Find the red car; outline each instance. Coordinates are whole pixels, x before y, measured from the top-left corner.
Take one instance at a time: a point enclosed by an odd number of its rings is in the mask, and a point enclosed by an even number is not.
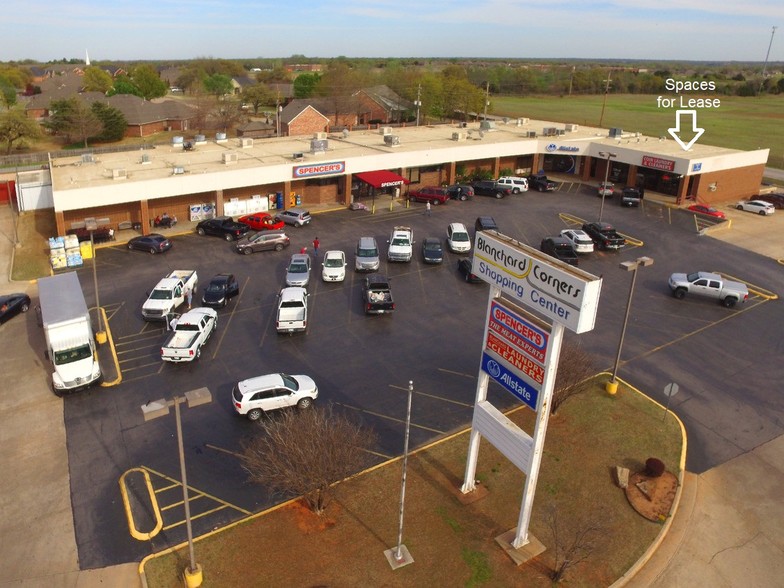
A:
[[[716,208],[698,204],[688,206],[688,210],[694,212],[701,214],[707,215],[722,219],[726,218],[725,213],[716,209]]]
[[[242,223],[257,231],[264,230],[278,230],[283,228],[285,224],[283,221],[277,219],[266,213],[254,213],[252,214],[244,215],[238,219],[238,222]]]
[[[446,189],[444,188],[432,186],[427,186],[416,190],[411,190],[409,193],[409,199],[416,202],[429,202],[434,206],[446,203],[450,200],[450,195]]]

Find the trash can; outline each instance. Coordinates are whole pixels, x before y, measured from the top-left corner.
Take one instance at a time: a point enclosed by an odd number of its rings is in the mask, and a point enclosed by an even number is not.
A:
[[[301,197],[298,193],[295,197],[295,204],[296,206],[300,206],[301,204]]]
[[[276,208],[281,209],[285,208],[284,207],[284,200],[283,196],[284,196],[282,192],[277,192],[276,195]]]

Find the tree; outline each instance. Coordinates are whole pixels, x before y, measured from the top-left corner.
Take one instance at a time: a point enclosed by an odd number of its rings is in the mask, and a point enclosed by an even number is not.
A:
[[[567,523],[558,519],[558,508],[555,504],[551,504],[545,517],[553,538],[553,551],[554,565],[549,577],[555,582],[560,582],[567,570],[588,559],[597,546],[597,540],[601,538],[604,533],[603,525],[599,521],[582,514],[583,518],[569,517]]]
[[[16,89],[10,81],[4,77],[0,76],[0,104],[7,109],[14,105],[16,102]]]
[[[6,112],[0,113],[0,142],[4,143],[6,147],[6,155],[9,155],[16,142],[26,139],[33,141],[39,138],[41,134],[39,125],[34,121],[26,117],[24,111],[17,109],[12,109]]]
[[[203,80],[203,84],[206,91],[219,99],[224,96],[232,93],[233,88],[231,79],[229,76],[221,74],[214,74],[208,76]]]
[[[293,89],[295,98],[309,98],[313,96],[320,77],[318,74],[304,73],[296,77],[293,83]]]
[[[331,405],[304,410],[288,410],[262,421],[263,434],[254,436],[243,445],[243,467],[249,475],[251,481],[260,484],[275,493],[302,495],[315,514],[322,514],[332,498],[335,484],[356,473],[368,463],[369,455],[367,451],[376,441],[375,433],[350,419],[346,414],[336,412]]]
[[[108,105],[100,102],[94,102],[91,107],[92,111],[102,123],[103,129],[101,133],[95,138],[101,141],[106,142],[120,141],[124,138],[127,127],[127,121],[121,111]]]
[[[259,84],[247,87],[242,94],[242,101],[252,107],[255,115],[257,115],[259,110],[262,106],[274,103],[274,98],[272,93],[268,87],[264,84]]]
[[[74,97],[69,99],[54,101],[49,105],[50,117],[43,125],[55,134],[64,136],[68,143],[72,137],[79,138],[87,148],[87,139],[103,133],[103,124],[93,111],[79,98]]]
[[[587,379],[596,373],[596,361],[594,356],[587,351],[578,343],[570,339],[564,339],[562,345],[550,411],[552,415],[556,414],[557,410],[569,399],[584,392],[589,388]]]
[[[57,136],[63,136],[67,142],[70,141],[71,126],[70,122],[70,118],[76,103],[77,98],[71,98],[67,99],[55,100],[48,105],[49,117],[41,124],[53,134]]]
[[[107,92],[107,96],[111,96],[119,94],[126,94],[133,95],[144,98],[142,91],[139,89],[127,75],[119,75],[114,81],[113,87]]]
[[[241,102],[235,99],[231,99],[218,102],[211,113],[211,117],[217,121],[217,126],[225,132],[243,118],[243,114]]]
[[[99,92],[105,94],[113,87],[114,81],[111,75],[101,68],[94,66],[87,66],[84,71],[84,74],[82,79],[85,90]]]
[[[165,96],[168,91],[168,84],[162,80],[154,67],[148,64],[144,64],[138,66],[133,69],[130,76],[133,83],[141,92],[141,96],[148,100]]]

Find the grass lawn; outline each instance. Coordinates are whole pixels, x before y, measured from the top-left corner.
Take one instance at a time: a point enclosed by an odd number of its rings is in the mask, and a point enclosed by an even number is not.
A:
[[[20,246],[14,250],[14,259],[11,278],[15,281],[27,281],[51,275],[51,267],[49,261],[49,249],[48,238],[57,234],[55,219],[50,209],[36,211],[22,212],[17,223],[17,235]]]
[[[465,466],[468,438],[467,431],[419,450],[409,457],[403,541],[415,562],[393,572],[382,552],[396,546],[401,466],[397,459],[338,485],[336,499],[321,518],[313,515],[295,500],[195,542],[195,555],[203,570],[205,587],[263,586],[552,586],[548,574],[553,565],[553,536],[544,516],[553,505],[569,531],[577,530],[583,520],[601,524],[602,531],[588,560],[568,571],[565,578],[569,586],[607,586],[625,573],[647,550],[663,527],[636,514],[614,481],[613,466],[622,465],[634,471],[642,470],[645,459],[654,456],[663,460],[671,473],[680,474],[683,447],[680,424],[670,413],[666,419],[662,408],[622,385],[617,395],[608,396],[602,387],[608,376],[598,376],[589,392],[568,401],[550,421],[535,500],[530,531],[548,549],[535,559],[518,567],[494,541],[497,536],[516,528],[525,476],[486,441],[482,441],[477,477],[489,492],[485,498],[464,506],[457,498]],[[180,574],[189,559],[186,545],[181,550],[153,557],[143,565],[149,588],[182,586]],[[533,411],[523,408],[507,415],[529,434],[533,433]]]
[[[769,166],[784,169],[784,95],[756,97],[712,96],[720,98],[721,106],[717,109],[698,109],[697,122],[706,131],[698,141],[705,144],[742,150],[770,149]],[[604,95],[518,98],[518,97],[493,97],[493,114],[515,118],[520,117],[591,126],[598,126],[601,114]],[[669,135],[667,129],[674,126],[676,109],[658,108],[656,95],[620,95],[610,94],[607,98],[602,126],[608,129],[614,127],[655,137]]]

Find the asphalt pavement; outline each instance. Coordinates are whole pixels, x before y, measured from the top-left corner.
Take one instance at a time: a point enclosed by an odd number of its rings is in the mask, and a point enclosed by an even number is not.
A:
[[[0,463],[5,473],[0,481],[3,509],[0,557],[7,567],[0,586],[40,587],[142,586],[136,562],[94,570],[81,570],[76,544],[62,401],[50,392],[47,367],[39,355],[34,355],[35,369],[30,369],[30,354],[24,349],[42,349],[43,337],[33,316],[18,318],[0,327],[0,338],[7,349],[0,358],[3,374],[20,374],[19,378],[5,378],[4,392],[0,397],[0,419],[4,451]],[[678,509],[660,543],[616,585],[641,586],[776,586],[784,576],[784,507],[780,499],[780,489],[784,484],[784,436],[778,436],[738,454],[715,467],[699,473],[686,473]],[[777,260],[784,258],[784,211],[767,220],[728,210],[733,225],[707,235],[732,243],[771,258],[770,272],[782,272],[784,268]],[[8,207],[0,207],[0,293],[24,291],[36,298],[35,283],[11,283],[10,274],[14,250],[13,215]],[[10,350],[13,341],[21,343]]]

